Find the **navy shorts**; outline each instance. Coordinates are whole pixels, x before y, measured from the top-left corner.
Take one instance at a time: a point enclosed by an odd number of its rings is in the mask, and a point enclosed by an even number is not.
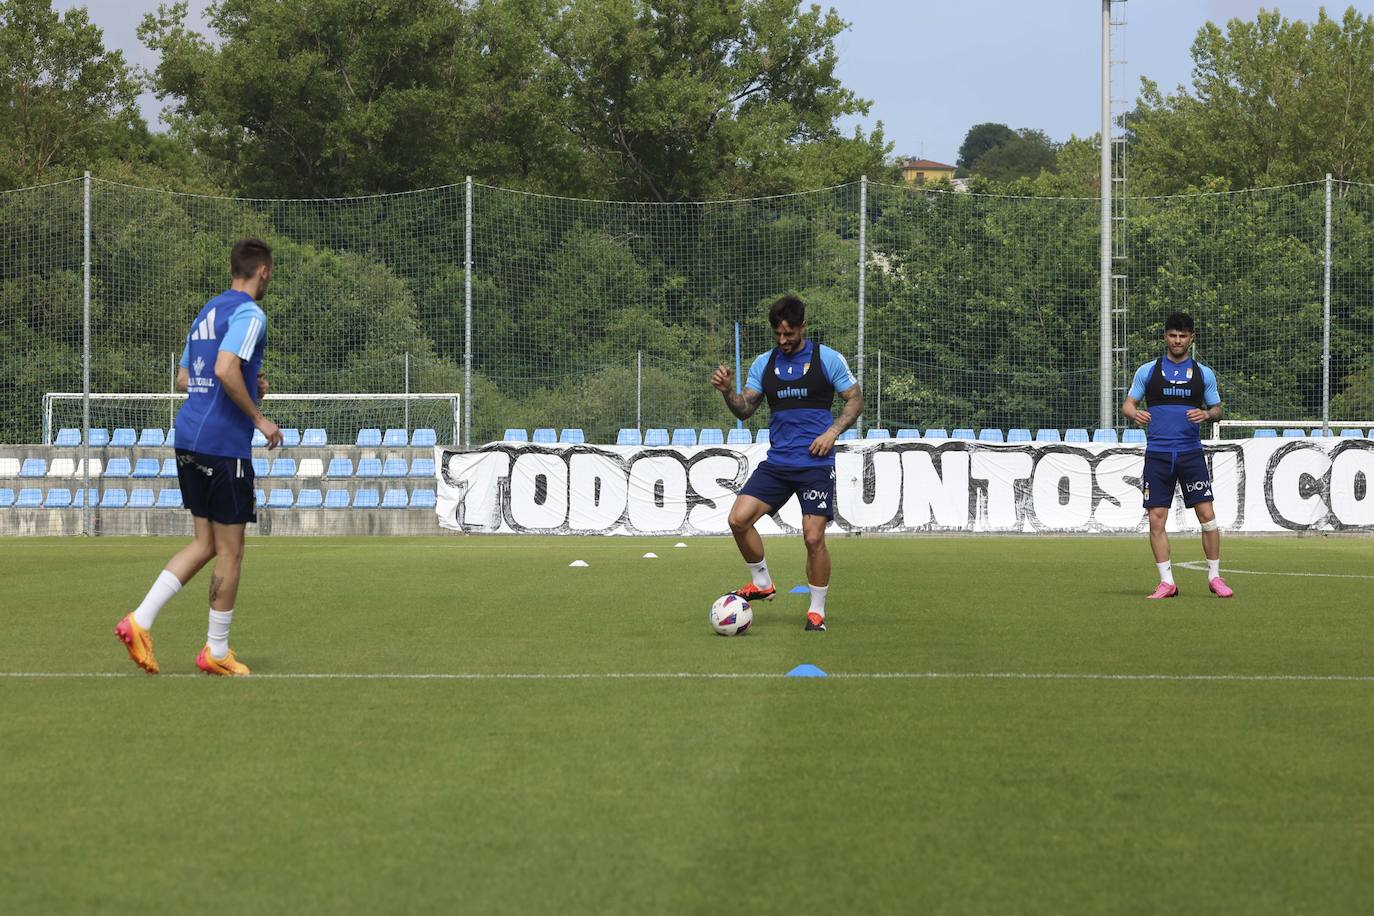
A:
[[[834,466],[798,468],[772,466],[765,459],[753,472],[739,494],[755,497],[776,513],[794,493],[798,498],[803,515],[813,515],[834,518],[834,489],[835,473]]]
[[[252,460],[208,455],[177,449],[176,454],[178,478],[184,506],[196,517],[227,525],[256,522],[254,476]]]
[[[1142,477],[1143,489],[1143,506],[1147,508],[1166,507],[1172,505],[1176,486],[1181,487],[1185,505],[1190,508],[1202,503],[1213,501],[1212,484],[1204,452],[1200,450],[1177,454],[1165,452],[1153,453],[1146,450]]]

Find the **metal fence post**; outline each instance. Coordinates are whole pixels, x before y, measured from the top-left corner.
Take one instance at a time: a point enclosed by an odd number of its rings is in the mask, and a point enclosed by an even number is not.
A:
[[[858,262],[857,377],[859,384],[863,385],[865,369],[866,323],[866,269],[868,178],[866,174],[861,176],[860,187],[859,241]],[[856,425],[861,435],[863,430],[863,418],[861,415]]]
[[[1322,407],[1322,428],[1323,436],[1330,435],[1330,370],[1331,352],[1330,348],[1331,330],[1331,280],[1332,258],[1332,175],[1328,172],[1325,179],[1325,224],[1324,257],[1323,322],[1322,362],[1323,380]]]
[[[464,428],[462,432],[462,443],[465,448],[471,448],[472,404],[472,367],[473,345],[472,310],[472,242],[473,184],[471,176],[467,176],[465,184],[465,327],[464,368]]]
[[[642,432],[642,350],[637,350],[636,361],[636,428]]]
[[[85,170],[83,178],[83,255],[82,278],[83,313],[82,448],[82,533],[88,535],[93,533],[91,500],[90,495],[90,455],[89,444],[90,422],[91,366],[91,325],[90,292],[92,224],[91,201],[91,173]]]

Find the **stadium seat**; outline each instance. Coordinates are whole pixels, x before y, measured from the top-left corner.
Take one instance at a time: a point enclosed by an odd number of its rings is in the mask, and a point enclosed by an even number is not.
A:
[[[128,458],[119,457],[111,459],[105,467],[104,474],[105,478],[128,478],[131,474],[131,464]]]
[[[104,447],[108,445],[110,441],[110,436],[109,431],[103,428],[93,428],[88,431],[88,446],[93,447]]]
[[[407,476],[408,471],[406,459],[402,458],[389,457],[384,461],[381,472],[381,476],[385,478],[398,478]]]
[[[1144,430],[1137,428],[1128,428],[1122,432],[1121,441],[1124,444],[1144,444],[1146,441],[1146,435]]]
[[[69,508],[72,501],[72,494],[70,490],[66,488],[54,488],[47,491],[43,501],[43,507],[51,509]]]
[[[281,428],[282,442],[282,447],[299,447],[301,443],[301,434],[298,428]]]
[[[360,509],[378,508],[380,500],[378,490],[370,488],[365,488],[357,491],[354,497],[353,506]]]
[[[181,493],[179,489],[169,488],[163,488],[158,493],[156,502],[154,507],[160,509],[178,509],[183,507],[183,502]]]
[[[295,459],[282,457],[272,461],[269,476],[275,478],[290,478],[296,476],[297,467],[297,463]]]
[[[323,507],[323,496],[321,490],[314,488],[302,488],[297,496],[296,505],[296,509],[318,509]]]
[[[324,472],[324,465],[322,459],[316,458],[306,458],[299,461],[297,475],[302,478],[317,478],[323,476]]]
[[[264,489],[260,488],[256,488],[254,492],[255,494],[255,506],[264,506],[266,502],[266,493]]]
[[[640,432],[637,428],[621,428],[618,433],[616,443],[617,445],[626,446],[637,446],[642,444],[642,440]]]
[[[846,430],[838,437],[838,441],[853,441],[859,439],[859,433],[857,429],[851,428]]]
[[[884,440],[892,438],[889,432],[886,428],[871,428],[865,432],[865,439],[872,440]]]
[[[255,449],[263,448],[267,448],[267,440],[263,433],[259,430],[255,429],[251,441],[251,447]]]
[[[11,488],[0,488],[0,508],[10,508],[14,503],[16,498],[15,491]]]
[[[375,458],[361,458],[358,463],[356,476],[360,478],[376,478],[381,476],[382,470],[382,463],[381,459]]]
[[[1054,428],[1046,428],[1036,430],[1035,439],[1036,442],[1057,442],[1061,441],[1059,430]]]
[[[1276,438],[1278,434],[1277,430],[1270,428],[1258,428],[1253,431],[1252,438]]]
[[[390,448],[407,447],[409,438],[407,430],[402,428],[387,428],[384,433],[381,446]]]
[[[175,448],[175,427],[168,430],[167,436],[164,442],[164,446],[170,448]]]
[[[1104,428],[1094,429],[1092,436],[1092,442],[1099,443],[1114,444],[1118,442],[1118,435],[1115,429]]]
[[[699,431],[697,440],[699,445],[723,445],[725,440],[723,431],[719,429],[705,428]]]
[[[136,460],[131,476],[134,478],[143,479],[154,478],[158,476],[160,469],[160,464],[156,458],[140,458]]]
[[[1357,428],[1345,428],[1341,430],[1340,435],[1343,438],[1356,438],[1363,437],[1363,433],[1361,429]]]
[[[97,478],[101,476],[103,469],[103,462],[98,458],[91,458],[89,461],[89,477],[93,478]],[[88,469],[83,465],[83,462],[78,461],[72,476],[76,478],[85,478]]]
[[[959,428],[952,431],[951,438],[958,440],[975,440],[976,438],[972,429],[968,428]]]
[[[559,437],[559,442],[565,444],[585,444],[585,435],[583,430],[579,428],[565,428],[561,430]]]
[[[326,471],[326,476],[330,478],[353,477],[353,464],[351,459],[347,458],[331,458]]]
[[[752,443],[752,437],[750,429],[737,427],[728,430],[726,442],[730,445],[747,445]]]
[[[324,504],[324,508],[329,509],[344,509],[348,508],[350,504],[349,493],[347,489],[329,489],[325,495]]]
[[[109,444],[110,447],[132,447],[136,445],[137,439],[135,430],[131,428],[116,428],[113,432]]]
[[[411,439],[411,447],[421,447],[432,448],[437,445],[437,436],[435,430],[431,428],[419,428],[413,431]]]
[[[1311,431],[1311,437],[1318,438],[1331,436],[1335,436],[1335,432],[1330,429],[1324,430],[1321,428],[1313,428]]]
[[[1008,430],[1006,442],[1011,443],[1022,443],[1032,441],[1032,436],[1030,430],[1026,428],[1016,428]]]
[[[522,428],[507,428],[503,433],[501,441],[510,442],[528,442],[529,438],[526,430]]]
[[[921,438],[921,431],[916,428],[898,428],[895,438],[899,440],[912,440]]]
[[[280,488],[272,488],[269,493],[266,507],[270,509],[288,509],[292,507],[294,500],[294,495],[290,489]]]
[[[381,508],[388,509],[404,509],[408,507],[409,501],[408,493],[405,489],[395,488],[389,488],[384,491],[381,503]]]
[[[358,431],[355,443],[357,447],[377,447],[381,446],[382,440],[382,434],[380,429],[376,428],[363,428]]]
[[[28,508],[39,508],[42,504],[42,490],[37,488],[24,488],[19,490],[15,504],[15,508],[23,509]]]
[[[950,437],[946,429],[942,428],[930,428],[926,430],[924,438],[927,439],[946,439]]]
[[[108,488],[103,491],[99,507],[103,509],[114,509],[123,508],[127,505],[128,497],[126,490],[123,488]]]
[[[93,508],[99,504],[99,491],[93,488],[84,491],[80,488],[76,488],[73,494],[72,508],[84,508],[87,500]]]
[[[697,445],[697,437],[695,429],[683,428],[675,428],[672,432],[670,443],[672,446],[685,447],[691,447]]]
[[[997,428],[984,428],[979,431],[978,437],[978,441],[1000,443],[1005,441],[1002,430]]]
[[[1296,438],[1303,437],[1306,435],[1303,429],[1287,428],[1283,430],[1283,438]]]
[[[431,509],[435,508],[436,502],[436,494],[433,489],[425,488],[413,490],[410,501],[410,508],[418,508]]]
[[[138,447],[162,447],[165,442],[165,434],[163,430],[159,428],[145,428],[140,431],[137,443]]]
[[[557,432],[552,428],[537,428],[534,429],[531,441],[536,444],[553,444],[557,442]]]
[[[436,473],[435,460],[431,457],[415,458],[408,475],[412,478],[420,478],[425,479],[434,478]]]
[[[166,478],[177,478],[176,458],[167,458],[163,460],[159,474],[159,477]]]
[[[322,428],[306,428],[302,436],[301,446],[311,448],[322,448],[327,446],[328,442],[326,431]]]
[[[669,436],[666,428],[650,428],[644,432],[643,445],[650,447],[667,446],[669,443]]]
[[[81,445],[80,431],[75,428],[61,428],[54,441],[54,445],[60,447],[73,447]]]
[[[73,476],[76,468],[76,459],[65,457],[53,458],[46,475],[51,478],[67,478]]]
[[[770,430],[767,428],[762,428],[757,431],[755,435],[755,444],[770,444]]]
[[[0,478],[12,478],[18,476],[20,467],[20,461],[16,458],[0,457]]]
[[[47,466],[45,459],[41,458],[25,458],[18,475],[21,478],[40,478],[46,476]]]
[[[255,477],[260,478],[269,476],[269,459],[262,457],[253,457],[251,461]]]
[[[1063,440],[1067,443],[1086,443],[1090,441],[1090,437],[1088,431],[1084,428],[1074,428],[1066,430]]]
[[[150,488],[136,488],[131,491],[129,498],[129,508],[139,509],[140,508],[153,508],[157,499]]]

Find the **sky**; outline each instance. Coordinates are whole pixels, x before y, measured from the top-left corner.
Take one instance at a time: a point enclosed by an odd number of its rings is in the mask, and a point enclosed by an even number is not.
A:
[[[990,121],[1041,129],[1056,141],[1096,134],[1100,123],[1101,0],[819,0],[851,25],[837,40],[840,82],[873,104],[868,117],[847,119],[846,131],[858,124],[870,129],[880,120],[895,156],[919,156],[953,164],[966,131],[974,124]],[[1142,74],[1169,90],[1191,81],[1190,46],[1200,26],[1208,20],[1223,23],[1234,17],[1252,19],[1260,8],[1278,8],[1287,18],[1313,21],[1324,4],[1331,16],[1340,17],[1350,2],[1320,4],[1314,0],[1128,0],[1115,6],[1127,24],[1119,30],[1122,65],[1113,72],[1124,86],[1117,93],[1134,100]],[[152,68],[157,58],[137,40],[136,29],[143,15],[156,9],[158,0],[92,0],[84,5],[105,34],[106,46],[121,48],[130,62]],[[190,24],[204,32],[205,0],[190,0]],[[140,101],[149,123],[155,125],[163,103],[146,94]],[[1358,0],[1352,4],[1362,13],[1374,13],[1374,0]]]

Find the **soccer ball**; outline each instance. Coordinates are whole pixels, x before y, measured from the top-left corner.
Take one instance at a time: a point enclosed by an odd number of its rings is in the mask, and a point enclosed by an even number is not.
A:
[[[732,593],[718,598],[713,604],[710,611],[710,622],[713,629],[718,635],[727,636],[743,635],[749,628],[752,622],[753,616],[749,603],[744,599]]]

